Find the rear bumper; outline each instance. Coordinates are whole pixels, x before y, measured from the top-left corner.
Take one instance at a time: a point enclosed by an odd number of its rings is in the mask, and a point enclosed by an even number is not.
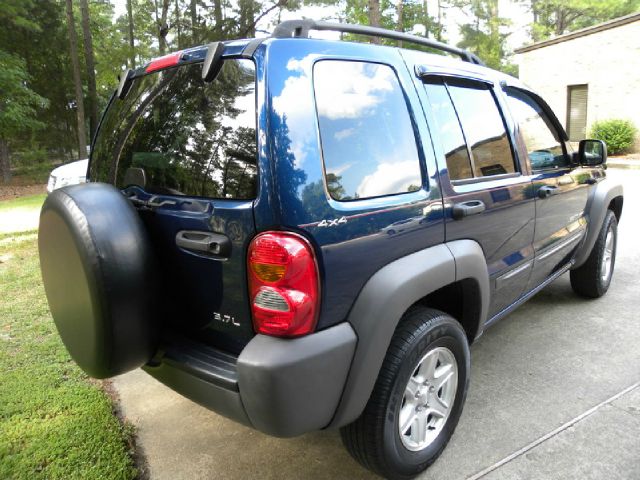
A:
[[[283,339],[257,334],[236,358],[202,345],[182,344],[170,347],[157,365],[142,367],[152,376],[188,398],[222,415],[268,434],[280,437],[289,437],[324,428],[330,423],[340,400],[356,346],[356,334],[347,322],[298,339]]]

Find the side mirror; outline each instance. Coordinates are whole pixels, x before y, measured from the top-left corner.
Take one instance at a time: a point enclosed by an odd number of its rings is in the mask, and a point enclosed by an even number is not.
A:
[[[605,164],[607,157],[607,150],[606,145],[602,140],[588,139],[579,141],[579,147],[578,160],[581,166],[595,166]]]

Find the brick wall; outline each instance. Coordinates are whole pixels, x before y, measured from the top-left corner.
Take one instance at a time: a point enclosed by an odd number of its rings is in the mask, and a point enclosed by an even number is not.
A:
[[[520,79],[548,102],[566,129],[568,85],[588,84],[587,121],[587,134],[594,121],[615,118],[630,119],[640,130],[640,20],[634,22],[522,53],[516,54]],[[636,144],[636,150],[640,150],[640,134]]]

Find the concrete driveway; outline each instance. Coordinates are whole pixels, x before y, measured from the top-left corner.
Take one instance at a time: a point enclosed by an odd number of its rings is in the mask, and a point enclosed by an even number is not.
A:
[[[440,459],[420,478],[426,479],[640,479],[640,246],[640,221],[640,171],[609,170],[609,175],[625,183],[625,200],[614,280],[606,297],[588,302],[573,295],[567,274],[490,330],[472,347],[472,379],[465,409],[454,437]],[[347,455],[336,431],[319,432],[292,439],[275,439],[236,424],[184,399],[139,370],[116,378],[113,384],[120,396],[123,414],[138,428],[139,441],[148,462],[148,472],[151,479],[307,479],[354,479],[375,478]]]

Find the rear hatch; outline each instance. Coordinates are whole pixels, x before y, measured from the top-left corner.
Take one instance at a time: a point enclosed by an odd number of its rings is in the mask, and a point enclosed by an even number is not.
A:
[[[114,96],[103,118],[93,148],[89,170],[90,181],[110,183],[119,188],[136,207],[150,235],[158,262],[163,295],[157,299],[162,313],[157,325],[170,337],[176,333],[238,353],[253,335],[246,288],[246,249],[255,232],[252,206],[257,188],[255,65],[248,59],[226,59],[216,78],[209,84],[202,80],[202,63],[190,63],[149,73],[139,69],[124,98]]]

